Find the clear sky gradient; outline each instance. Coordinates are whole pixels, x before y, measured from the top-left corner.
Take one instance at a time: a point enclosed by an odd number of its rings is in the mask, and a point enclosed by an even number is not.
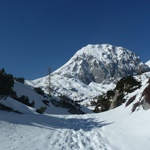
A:
[[[150,60],[150,0],[0,0],[0,68],[4,67],[8,73],[12,73],[15,77],[23,77],[26,79],[34,79],[47,75],[47,67],[51,67],[53,71],[55,70],[67,62],[75,53],[79,49],[88,44],[103,44],[108,43],[117,46],[122,46],[134,52],[140,57],[143,62]]]

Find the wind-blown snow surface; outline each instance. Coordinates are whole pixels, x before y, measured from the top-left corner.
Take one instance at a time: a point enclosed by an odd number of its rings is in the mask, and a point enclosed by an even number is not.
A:
[[[65,115],[50,114],[55,108],[51,105],[46,114],[41,115],[36,113],[35,110],[28,107],[19,103],[14,103],[14,100],[9,98],[5,100],[5,104],[10,104],[10,100],[15,109],[21,108],[19,111],[23,110],[23,114],[19,114],[1,111],[0,112],[0,149],[5,150],[66,150],[150,150],[150,129],[149,131],[150,123],[149,117],[150,115],[150,110],[143,110],[142,106],[138,107],[138,108],[135,112],[131,113],[132,107],[134,103],[140,100],[143,91],[148,84],[148,81],[150,77],[150,72],[148,72],[136,77],[137,79],[142,81],[142,86],[134,92],[127,95],[129,99],[136,94],[136,100],[126,108],[124,104],[117,108],[103,113],[97,114],[74,115],[64,114]],[[21,88],[21,84],[15,87],[16,91],[18,86],[20,90],[20,94],[22,94],[21,91],[24,91],[26,87]],[[29,96],[34,94],[28,89],[28,91]],[[41,100],[37,98],[37,104],[39,104]],[[60,111],[58,108],[58,112]]]

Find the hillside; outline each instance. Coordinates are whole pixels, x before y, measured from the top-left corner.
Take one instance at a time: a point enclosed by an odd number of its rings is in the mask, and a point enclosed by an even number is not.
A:
[[[25,84],[23,78],[18,78],[12,77],[14,76],[10,74],[6,74],[4,68],[0,70],[0,110],[4,110],[21,114],[24,113],[37,113],[62,114],[78,114],[91,113],[91,111],[68,98],[62,95],[57,97],[53,96],[50,96],[44,93],[41,88],[36,88]]]

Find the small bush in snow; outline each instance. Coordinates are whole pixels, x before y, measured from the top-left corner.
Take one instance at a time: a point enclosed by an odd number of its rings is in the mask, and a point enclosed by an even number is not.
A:
[[[58,103],[56,105],[59,107],[67,108],[69,110],[67,111],[73,114],[84,114],[84,113],[81,109],[80,103],[79,105],[76,101],[74,101],[70,98],[64,95],[61,95],[60,97],[59,95],[60,101],[54,103]]]
[[[40,108],[36,109],[36,112],[42,114],[45,112],[46,108],[46,107],[41,106]]]
[[[13,112],[21,114],[22,113],[18,111],[13,109],[14,108],[12,108],[0,103],[0,110],[6,111]]]
[[[17,78],[16,77],[14,78],[17,82],[21,82],[20,83],[24,84],[25,80],[25,79],[21,77]]]
[[[35,87],[34,89],[36,93],[37,93],[45,97],[45,94],[43,90],[39,87]]]
[[[33,99],[31,103],[30,102],[28,96],[21,95],[23,96],[19,97],[16,96],[14,97],[13,98],[22,103],[28,106],[33,107],[34,107],[35,103]]]

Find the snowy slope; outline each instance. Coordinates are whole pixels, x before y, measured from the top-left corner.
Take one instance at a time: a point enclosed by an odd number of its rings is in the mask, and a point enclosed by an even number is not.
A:
[[[53,97],[49,98],[45,96],[45,97],[35,92],[34,88],[28,85],[20,83],[15,81],[13,89],[16,93],[18,97],[24,96],[28,97],[30,104],[33,100],[34,102],[34,106],[32,107],[30,107],[18,101],[14,98],[10,97],[5,98],[1,98],[0,103],[8,107],[13,108],[13,110],[18,111],[21,113],[25,113],[28,114],[32,113],[35,114],[37,109],[41,108],[42,107],[46,107],[45,113],[54,114],[71,114],[67,111],[70,109],[61,106],[57,107],[51,103],[51,100],[59,101],[61,100],[57,97]],[[91,111],[83,106],[79,108],[85,113],[91,113]],[[47,105],[42,101],[46,101],[48,102]]]
[[[66,109],[62,108],[57,108],[50,103],[49,104],[49,106],[46,105],[41,101],[43,100],[47,100],[49,101],[49,99],[38,94],[34,91],[33,87],[27,86],[29,85],[22,84],[18,82],[15,82],[13,90],[17,93],[17,97],[18,95],[19,97],[23,95],[28,97],[30,102],[32,102],[33,99],[35,103],[35,106],[33,108],[23,104],[14,99],[10,97],[8,97],[5,99],[1,99],[0,103],[12,108],[15,110],[16,110],[22,113],[28,113],[26,114],[34,113],[37,111],[35,110],[41,107],[41,106],[45,107],[46,106],[46,111],[45,111],[46,113],[55,114],[68,114],[68,111]]]
[[[0,148],[3,150],[49,150],[53,149],[58,150],[98,150],[96,149],[103,150],[150,150],[150,129],[149,131],[150,122],[149,120],[150,110],[144,111],[145,110],[140,110],[131,114],[131,106],[126,108],[123,104],[122,106],[110,111],[104,113],[98,114],[74,115],[54,115],[46,114],[42,115],[36,114],[18,114],[6,112],[0,112]]]
[[[146,62],[146,66],[147,64],[150,68],[150,60]]]
[[[116,47],[112,45],[106,44],[100,45],[88,45],[77,51],[75,55],[64,65],[60,68],[51,74],[51,86],[54,91],[53,94],[58,95],[62,94],[72,98],[73,100],[78,101],[82,101],[81,104],[87,106],[90,100],[94,97],[114,88],[115,84],[114,83],[122,77],[125,76],[149,70],[148,66],[141,62],[138,56],[126,49],[121,47]],[[45,77],[31,81],[26,81],[27,84],[38,87],[42,87],[45,92],[48,93],[46,88],[48,85],[48,77]]]

